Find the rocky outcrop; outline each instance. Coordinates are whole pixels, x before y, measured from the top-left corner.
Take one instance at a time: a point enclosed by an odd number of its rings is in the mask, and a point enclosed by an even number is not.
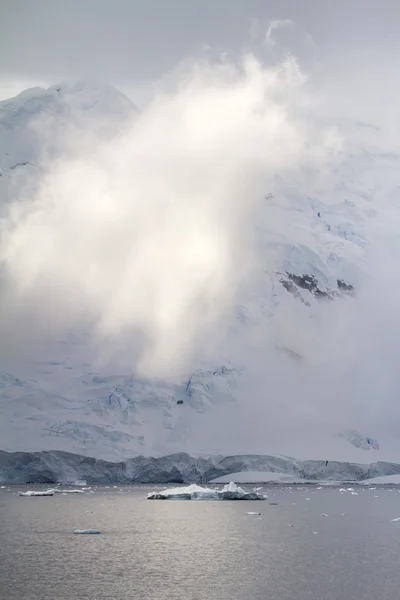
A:
[[[337,294],[344,294],[351,295],[354,293],[354,289],[353,285],[347,283],[341,279],[337,279],[336,282],[337,289],[323,289],[323,287],[312,274],[297,274],[286,271],[279,281],[283,287],[297,299],[307,306],[310,306],[310,302],[304,298],[301,293],[301,290],[308,292],[316,299],[323,299],[332,300]]]

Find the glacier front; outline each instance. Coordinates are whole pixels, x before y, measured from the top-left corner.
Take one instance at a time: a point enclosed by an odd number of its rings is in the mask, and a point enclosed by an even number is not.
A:
[[[325,461],[300,461],[293,458],[256,455],[210,456],[206,458],[199,458],[182,453],[159,457],[138,456],[124,461],[112,462],[60,451],[28,453],[21,452],[11,453],[0,451],[0,484],[29,484],[38,483],[50,485],[66,484],[77,478],[84,478],[89,485],[102,484],[193,484],[202,485],[216,480],[233,481],[237,483],[274,482],[282,484],[299,483],[353,481],[372,483],[376,477],[378,482],[386,478],[400,475],[400,463],[380,462],[367,464],[335,461],[329,461],[328,466]]]

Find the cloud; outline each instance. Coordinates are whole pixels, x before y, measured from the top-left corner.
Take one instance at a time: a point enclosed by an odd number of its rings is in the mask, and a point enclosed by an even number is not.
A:
[[[270,52],[274,62],[282,60],[289,55],[296,56],[302,69],[310,75],[316,75],[318,66],[316,45],[311,35],[301,24],[290,19],[274,19],[267,22],[266,31],[264,38],[264,45]]]
[[[282,20],[278,19],[273,19],[269,24],[265,36],[265,43],[270,46],[276,46],[275,32],[280,29],[292,29],[296,26],[294,22],[290,19],[286,19]]]
[[[312,122],[309,110],[313,105],[305,77],[292,57],[273,68],[266,68],[250,53],[240,61],[198,62],[177,70],[166,89],[159,91],[148,107],[111,138],[78,128],[63,129],[56,141],[62,149],[56,158],[47,157],[47,172],[24,189],[2,223],[0,256],[5,284],[2,294],[2,332],[14,330],[14,344],[24,345],[29,339],[56,334],[84,324],[105,356],[121,353],[129,357],[132,368],[144,375],[179,373],[194,357],[223,338],[233,312],[237,293],[257,259],[252,241],[257,202],[268,192],[277,176],[293,177],[306,166],[325,162],[330,146],[322,130]],[[43,138],[48,136],[54,146],[57,133],[52,123],[38,123]]]

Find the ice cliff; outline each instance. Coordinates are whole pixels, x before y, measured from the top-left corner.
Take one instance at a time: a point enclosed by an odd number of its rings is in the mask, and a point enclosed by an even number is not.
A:
[[[46,484],[67,483],[81,478],[86,480],[88,484],[181,484],[194,482],[203,484],[219,477],[240,472],[266,472],[266,481],[271,473],[291,475],[295,480],[314,481],[359,481],[368,480],[372,478],[400,474],[400,464],[381,462],[362,464],[332,461],[299,461],[289,458],[270,456],[240,456],[196,458],[186,454],[174,454],[158,458],[139,456],[125,461],[111,462],[59,451],[27,453],[9,453],[0,451],[0,483],[15,484],[27,484],[42,483]]]

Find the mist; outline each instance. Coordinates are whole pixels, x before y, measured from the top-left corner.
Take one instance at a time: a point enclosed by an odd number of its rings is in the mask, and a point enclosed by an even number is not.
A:
[[[332,433],[353,428],[378,437],[396,436],[398,343],[398,225],[398,120],[394,109],[395,95],[384,94],[379,73],[391,73],[390,55],[376,56],[371,46],[360,60],[348,25],[344,43],[323,47],[318,26],[311,36],[303,20],[283,14],[281,18],[247,18],[248,38],[226,54],[213,44],[191,53],[158,76],[151,70],[139,81],[117,73],[123,90],[147,89],[147,100],[127,119],[96,117],[60,126],[56,118],[38,118],[33,128],[44,144],[41,162],[47,169],[28,180],[12,203],[3,209],[0,234],[1,296],[1,361],[31,359],[43,341],[65,339],[72,331],[84,335],[91,352],[86,362],[110,373],[128,372],[147,381],[185,381],[196,368],[215,369],[224,363],[241,371],[229,400],[217,391],[204,417],[194,412],[189,440],[180,439],[175,450],[232,452],[282,451],[307,458],[308,444],[328,452]],[[314,268],[319,278],[329,271],[331,287],[339,277],[354,285],[355,295],[314,303],[311,310],[284,290],[278,278],[289,268],[305,273]],[[390,87],[395,92],[398,80],[393,76]],[[330,458],[339,458],[336,444]],[[109,64],[103,73],[112,79]]]
[[[2,322],[18,332],[14,339],[23,347],[33,335],[32,328],[20,328],[25,319],[34,322],[36,335],[48,331],[59,334],[79,325],[88,327],[101,355],[129,352],[132,369],[143,375],[180,373],[195,357],[222,340],[233,313],[237,294],[258,259],[252,239],[258,206],[279,176],[291,178],[308,166],[326,165],[328,154],[336,151],[338,140],[309,119],[315,103],[305,77],[293,57],[272,68],[265,68],[253,54],[247,54],[236,64],[226,59],[214,62],[199,61],[181,68],[163,91],[117,135],[110,137],[72,127],[59,133],[57,157],[48,156],[46,173],[23,189],[18,200],[11,205],[2,226],[0,257],[8,286],[3,297]],[[41,136],[55,144],[53,122],[39,122]]]

